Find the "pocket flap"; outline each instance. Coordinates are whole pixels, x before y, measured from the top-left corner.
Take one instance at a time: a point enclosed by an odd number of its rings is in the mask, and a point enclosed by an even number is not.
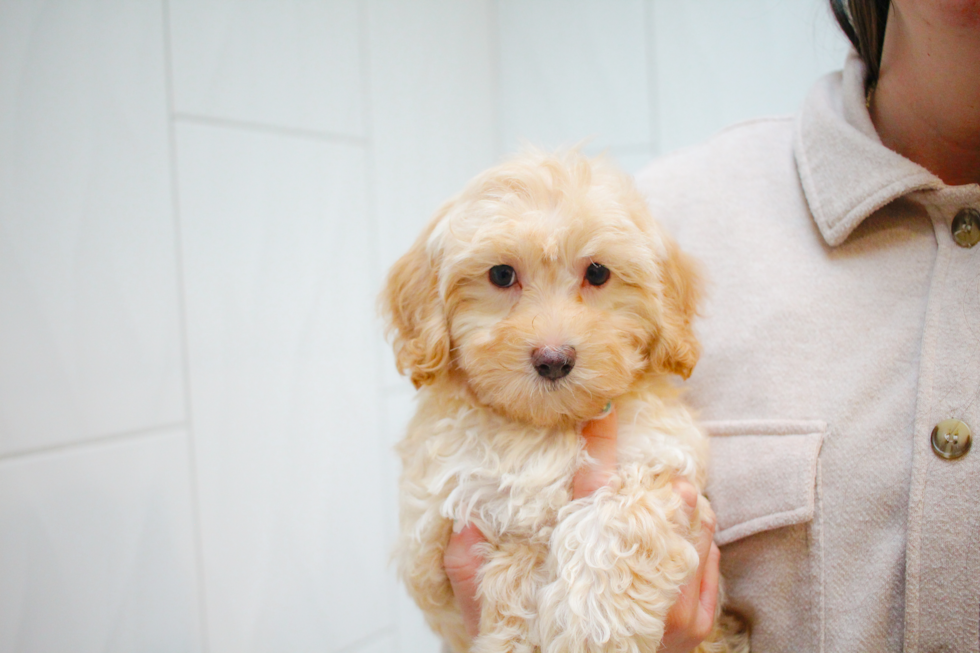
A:
[[[715,542],[720,546],[759,532],[810,521],[814,516],[815,491],[819,454],[827,424],[816,421],[767,421],[725,421],[709,422],[702,424],[710,435],[711,456],[707,493],[718,520]]]

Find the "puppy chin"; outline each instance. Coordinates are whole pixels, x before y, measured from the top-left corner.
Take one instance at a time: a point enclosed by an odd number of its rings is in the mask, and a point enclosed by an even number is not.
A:
[[[471,390],[481,403],[512,420],[544,428],[572,428],[600,414],[613,396],[591,391],[566,379],[555,381],[537,378],[529,378],[522,385],[529,389],[522,393],[507,392],[470,383]]]

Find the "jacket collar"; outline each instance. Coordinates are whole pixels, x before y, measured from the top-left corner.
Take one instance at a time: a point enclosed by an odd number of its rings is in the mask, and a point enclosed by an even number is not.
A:
[[[876,133],[866,106],[864,65],[852,51],[842,71],[825,76],[813,87],[798,115],[794,144],[794,153],[801,182],[811,212],[826,242],[833,247],[842,243],[865,218],[894,200],[916,190],[943,188],[943,182],[926,169],[884,146]]]

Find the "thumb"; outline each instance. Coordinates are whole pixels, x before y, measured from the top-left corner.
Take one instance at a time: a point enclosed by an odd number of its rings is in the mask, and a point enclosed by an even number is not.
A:
[[[588,454],[596,461],[594,465],[581,467],[576,473],[573,482],[573,499],[578,499],[589,495],[597,489],[607,484],[610,478],[615,474],[617,461],[616,452],[618,425],[615,408],[612,408],[608,414],[601,418],[589,421],[583,426],[582,435],[585,440],[585,447]]]
[[[483,560],[476,546],[486,541],[480,530],[472,524],[468,524],[458,533],[453,533],[444,552],[443,564],[459,606],[468,632],[472,638],[478,634],[481,608],[477,594],[477,576]]]

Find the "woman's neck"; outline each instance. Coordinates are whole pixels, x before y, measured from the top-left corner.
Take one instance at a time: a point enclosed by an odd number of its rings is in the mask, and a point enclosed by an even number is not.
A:
[[[929,170],[949,185],[980,183],[980,3],[976,0],[892,0],[885,38],[879,80],[871,98],[871,116],[883,144]]]

